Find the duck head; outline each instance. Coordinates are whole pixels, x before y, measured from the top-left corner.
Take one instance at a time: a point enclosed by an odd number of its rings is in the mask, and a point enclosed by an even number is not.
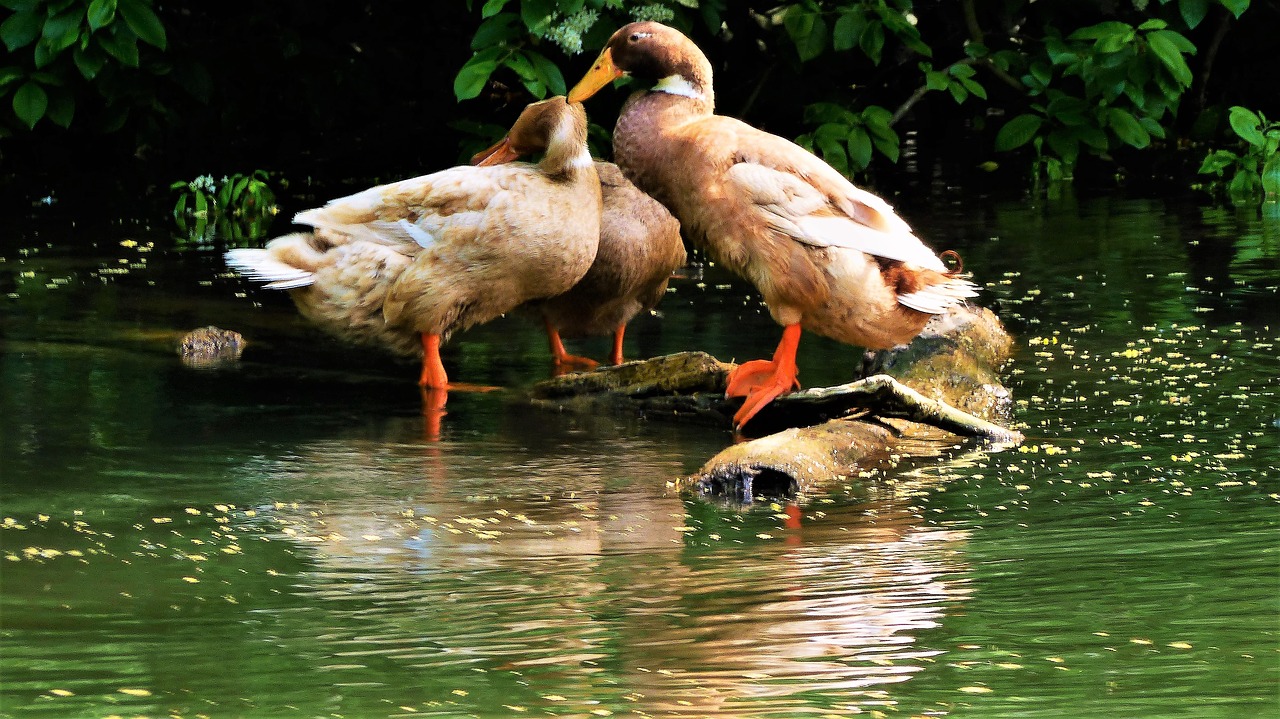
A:
[[[556,96],[549,99],[530,104],[522,112],[506,135],[496,144],[472,157],[471,164],[481,166],[491,166],[510,162],[527,155],[545,151],[546,155],[541,164],[558,166],[591,161],[586,145],[587,123],[585,112],[581,103],[567,101],[564,96]]]
[[[630,76],[652,83],[651,91],[683,96],[712,103],[712,68],[705,55],[690,39],[674,28],[655,22],[637,22],[626,25],[614,33],[590,70],[568,94],[570,102],[580,102],[590,97],[610,82],[624,76]]]

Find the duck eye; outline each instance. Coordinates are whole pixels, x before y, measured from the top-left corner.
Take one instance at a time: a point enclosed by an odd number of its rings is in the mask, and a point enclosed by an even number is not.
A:
[[[646,38],[651,36],[651,33],[643,32],[636,32],[629,36],[629,41],[633,43],[639,42],[641,39]]]

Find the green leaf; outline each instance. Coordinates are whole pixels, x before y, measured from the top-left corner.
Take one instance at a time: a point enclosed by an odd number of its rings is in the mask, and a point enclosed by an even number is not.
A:
[[[835,51],[842,52],[858,47],[862,35],[866,27],[867,22],[859,7],[852,10],[843,12],[834,25],[832,36],[832,46]]]
[[[968,96],[968,92],[960,82],[955,82],[948,85],[948,89],[956,102],[959,104],[963,103]]]
[[[48,105],[48,98],[45,90],[36,83],[28,80],[15,92],[12,102],[13,109],[18,118],[30,129],[45,115]]]
[[[850,129],[847,139],[849,158],[852,166],[857,172],[869,166],[872,154],[872,142],[866,131],[860,127]]]
[[[1171,31],[1164,30],[1150,33],[1147,37],[1150,49],[1170,72],[1182,88],[1189,87],[1192,81],[1192,73],[1179,48],[1179,44],[1169,36],[1178,34]]]
[[[940,91],[945,90],[950,83],[950,81],[945,72],[930,70],[925,71],[926,82],[926,86],[929,90]]]
[[[114,21],[117,9],[117,4],[116,0],[92,0],[88,8],[87,18],[91,29],[96,30],[111,24]]]
[[[784,16],[784,26],[795,47],[802,62],[816,58],[825,50],[828,32],[826,23],[818,13],[811,12],[801,5],[793,5]]]
[[[1201,174],[1213,174],[1220,175],[1224,169],[1238,163],[1239,157],[1234,153],[1224,150],[1218,150],[1212,152],[1207,155],[1198,171]]]
[[[973,80],[968,78],[962,78],[960,81],[969,92],[983,100],[987,100],[987,95],[985,89],[980,84]]]
[[[556,9],[556,0],[521,0],[521,18],[530,32],[536,34],[541,34],[549,26]]]
[[[1246,108],[1239,106],[1232,106],[1229,112],[1229,123],[1236,134],[1250,144],[1259,148],[1263,147],[1266,141],[1261,128],[1261,120],[1258,115]]]
[[[1147,131],[1132,114],[1122,108],[1110,107],[1107,112],[1108,124],[1119,139],[1123,142],[1137,148],[1144,148],[1150,144],[1150,136]]]
[[[44,20],[43,14],[38,15],[33,11],[21,11],[13,14],[0,25],[0,37],[10,52],[30,44],[40,35]]]
[[[99,46],[109,55],[115,58],[125,65],[131,67],[137,67],[139,63],[139,55],[137,45],[137,38],[129,28],[114,24],[108,32],[94,33],[93,37]]]
[[[155,47],[162,50],[166,48],[167,40],[163,25],[150,6],[143,0],[118,0],[118,10],[131,30],[142,40]]]
[[[1220,0],[1221,4],[1238,19],[1250,5],[1250,0]]]
[[[456,98],[460,101],[477,97],[483,89],[493,72],[499,66],[498,57],[502,51],[498,48],[491,49],[477,53],[464,64],[457,74],[454,81],[454,90]]]
[[[489,18],[501,12],[509,0],[487,0],[482,8],[481,14],[482,18]]]
[[[7,66],[0,69],[0,92],[10,84],[24,76],[22,69],[17,66]]]
[[[1124,23],[1113,21],[1108,21],[1076,30],[1068,36],[1068,39],[1075,40],[1089,39],[1096,40],[1125,36],[1133,31],[1132,27]]]
[[[995,148],[1000,151],[1006,151],[1014,149],[1027,143],[1036,135],[1043,123],[1043,118],[1037,115],[1029,114],[1022,114],[1013,118],[1000,129],[995,140]]]
[[[1280,154],[1273,154],[1267,161],[1264,166],[1261,175],[1261,179],[1264,192],[1268,195],[1280,195]]]
[[[871,23],[864,32],[860,40],[860,45],[864,53],[874,64],[878,66],[881,60],[883,47],[885,39],[884,31],[884,27],[882,23]]]
[[[822,125],[814,134],[815,145],[820,152],[823,159],[844,176],[849,174],[849,165],[844,143],[842,142],[841,133],[844,128],[834,125]]]
[[[1061,159],[1069,164],[1074,164],[1078,158],[1079,154],[1079,140],[1071,133],[1056,130],[1047,135],[1047,144]]]
[[[1189,29],[1195,29],[1205,17],[1208,11],[1209,0],[1179,0],[1179,10],[1184,21]]]
[[[503,13],[488,19],[481,23],[472,38],[471,45],[472,50],[478,50],[518,38],[523,34],[523,28],[519,23],[519,19],[514,13]]]
[[[567,91],[565,80],[558,66],[539,52],[530,50],[525,53],[533,63],[539,79],[553,95],[564,95]]]
[[[84,14],[83,9],[77,7],[62,13],[46,21],[42,30],[42,40],[48,43],[50,52],[55,55],[73,44],[79,36],[81,24]]]
[[[1256,173],[1250,170],[1239,169],[1228,185],[1228,194],[1237,198],[1242,198],[1249,197],[1255,194],[1258,181]]]

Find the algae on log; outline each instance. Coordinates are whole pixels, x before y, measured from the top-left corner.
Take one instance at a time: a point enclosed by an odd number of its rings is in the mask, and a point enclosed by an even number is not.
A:
[[[729,447],[708,461],[699,472],[685,480],[683,487],[749,500],[755,494],[786,496],[824,485],[864,470],[888,466],[899,459],[895,449],[905,437],[924,440],[911,447],[911,456],[941,452],[948,435],[942,431],[1007,443],[1018,443],[1022,436],[991,421],[1007,419],[1012,398],[997,378],[1013,343],[994,314],[983,308],[963,307],[936,318],[910,346],[868,355],[862,371],[875,376],[836,387],[818,388],[779,397],[764,408],[745,428],[746,433],[768,435]],[[597,411],[608,408],[637,411],[654,418],[666,417],[728,426],[742,399],[723,397],[726,376],[733,367],[701,352],[687,352],[558,378],[534,385],[530,399],[537,406],[572,411]]]

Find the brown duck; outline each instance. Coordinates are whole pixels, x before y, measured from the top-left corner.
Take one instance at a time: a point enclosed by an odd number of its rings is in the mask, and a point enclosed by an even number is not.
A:
[[[442,390],[450,386],[438,349],[452,332],[491,320],[523,304],[566,293],[588,272],[595,258],[600,235],[601,194],[597,171],[586,144],[587,123],[582,106],[559,97],[528,106],[502,141],[478,156],[480,167],[463,166],[370,189],[298,214],[295,221],[315,229],[275,239],[262,249],[234,249],[225,254],[228,265],[271,288],[287,290],[303,315],[333,335],[423,356],[420,385]],[[546,150],[538,164],[508,163],[518,155]]]
[[[594,366],[594,360],[567,354],[561,339],[561,335],[570,337],[613,333],[613,344],[609,362],[616,365],[624,362],[623,341],[626,325],[640,312],[653,309],[663,297],[672,274],[686,263],[686,255],[679,224],[667,209],[629,182],[614,163],[596,161],[596,169],[600,178],[603,200],[599,249],[592,267],[574,287],[564,294],[534,303],[533,308],[543,317],[556,365]]]
[[[615,78],[628,74],[651,85],[626,100],[614,131],[615,159],[629,180],[667,206],[680,222],[687,238],[704,247],[715,260],[755,284],[784,333],[772,359],[744,362],[730,377],[728,394],[747,398],[733,420],[740,428],[769,401],[797,386],[795,356],[802,328],[845,342],[878,350],[911,341],[931,318],[978,292],[975,284],[955,276],[884,200],[858,188],[816,156],[793,143],[732,118],[715,115],[711,65],[699,48],[679,31],[652,21],[627,24],[613,35],[590,71],[569,94],[570,102],[584,101]]]

